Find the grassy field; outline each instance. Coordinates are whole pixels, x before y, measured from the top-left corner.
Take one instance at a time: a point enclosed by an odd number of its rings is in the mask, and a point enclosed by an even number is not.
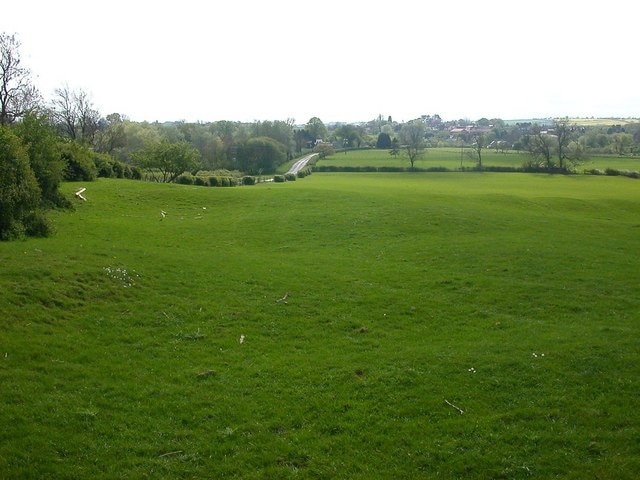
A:
[[[640,469],[640,267],[640,193],[638,181],[619,177],[452,173],[426,174],[316,174],[295,182],[233,188],[211,188],[102,179],[86,185],[87,203],[78,203],[75,213],[56,213],[57,236],[0,245],[0,479],[152,478],[474,478],[571,478],[632,479]],[[78,185],[65,184],[69,194]]]
[[[381,167],[410,167],[409,161],[405,156],[392,157],[387,150],[370,149],[372,150],[356,150],[339,153],[318,162],[318,165],[347,166],[364,167],[368,166]],[[429,148],[424,155],[415,162],[415,168],[426,169],[436,167],[444,167],[454,171],[462,167],[473,168],[477,162],[469,156],[471,149],[447,148]],[[640,171],[640,157],[593,156],[575,169],[579,172],[589,169],[603,169],[610,168],[635,171]],[[484,166],[498,166],[521,167],[525,161],[530,160],[530,156],[523,152],[512,151],[505,153],[501,153],[494,150],[486,150],[482,152]]]

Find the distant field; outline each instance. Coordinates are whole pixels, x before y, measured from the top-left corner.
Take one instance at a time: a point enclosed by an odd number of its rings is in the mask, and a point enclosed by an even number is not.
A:
[[[395,157],[389,154],[388,150],[371,149],[373,150],[356,150],[339,153],[319,161],[317,165],[394,167],[409,167],[410,163],[406,157],[400,156]],[[424,155],[414,163],[417,168],[426,169],[434,167],[444,167],[455,171],[461,167],[472,168],[476,165],[476,161],[469,157],[469,149],[441,148],[431,148],[426,150]],[[640,171],[640,157],[594,156],[575,169],[579,172],[591,168],[603,169],[610,168]],[[519,167],[530,158],[527,153],[513,151],[502,153],[491,150],[485,150],[482,155],[484,166],[506,166]]]
[[[57,236],[0,245],[0,479],[155,478],[399,478],[475,479],[564,478],[635,479],[640,468],[640,268],[640,191],[636,180],[621,177],[472,173],[317,174],[292,182],[233,188],[212,188],[103,179],[86,185],[87,203],[77,203],[74,213],[56,212]],[[78,185],[64,184],[69,195]]]

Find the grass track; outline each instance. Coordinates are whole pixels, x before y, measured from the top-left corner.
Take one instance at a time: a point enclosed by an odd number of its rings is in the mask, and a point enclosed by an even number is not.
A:
[[[57,214],[58,235],[50,239],[0,244],[0,404],[0,478],[226,478],[632,478],[640,468],[638,393],[640,389],[639,293],[640,199],[637,182],[627,178],[452,173],[446,174],[316,174],[295,182],[224,189],[103,180],[88,185],[87,199],[73,214]],[[286,305],[275,301],[289,291]],[[445,399],[464,410],[461,416]]]

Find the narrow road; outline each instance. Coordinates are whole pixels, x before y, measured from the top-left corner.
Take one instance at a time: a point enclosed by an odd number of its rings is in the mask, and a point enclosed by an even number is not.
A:
[[[313,153],[303,157],[296,161],[286,173],[289,174],[297,174],[301,170],[307,166],[308,162],[318,155],[317,153]]]

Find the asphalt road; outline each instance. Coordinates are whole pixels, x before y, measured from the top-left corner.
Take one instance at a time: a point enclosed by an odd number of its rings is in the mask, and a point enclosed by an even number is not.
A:
[[[295,162],[292,166],[286,173],[296,174],[301,170],[307,166],[308,162],[318,155],[317,153],[312,153],[301,158]]]

